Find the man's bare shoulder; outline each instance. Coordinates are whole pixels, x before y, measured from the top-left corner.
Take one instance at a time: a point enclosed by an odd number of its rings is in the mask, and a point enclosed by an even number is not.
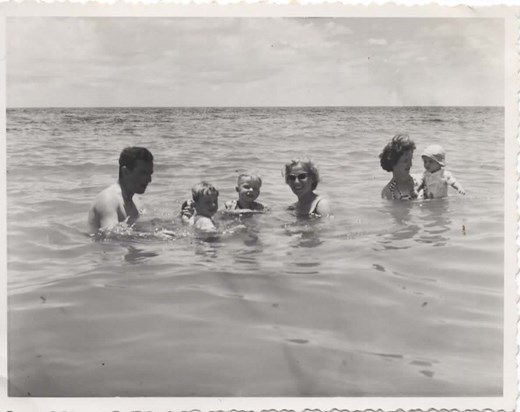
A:
[[[119,205],[122,201],[122,196],[121,189],[118,183],[114,183],[103,190],[96,196],[94,200],[92,205],[92,209],[102,209],[108,207],[113,207]]]
[[[98,229],[118,223],[119,219],[120,211],[123,207],[123,202],[121,188],[117,182],[101,191],[95,198],[89,210],[88,217],[89,233],[95,233]]]

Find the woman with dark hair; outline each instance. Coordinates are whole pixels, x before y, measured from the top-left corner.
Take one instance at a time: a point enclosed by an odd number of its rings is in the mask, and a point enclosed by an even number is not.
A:
[[[394,200],[408,200],[417,198],[417,194],[415,190],[416,183],[410,174],[410,170],[412,163],[413,153],[416,147],[414,142],[405,134],[398,134],[387,144],[380,155],[380,159],[381,167],[385,170],[392,173],[392,178],[388,184],[383,188],[381,195],[383,199]]]
[[[284,174],[286,183],[289,185],[294,194],[298,197],[298,201],[289,207],[290,210],[295,210],[298,216],[329,216],[331,213],[329,203],[327,199],[314,193],[320,179],[318,170],[314,164],[309,160],[294,160],[285,165],[285,169]]]

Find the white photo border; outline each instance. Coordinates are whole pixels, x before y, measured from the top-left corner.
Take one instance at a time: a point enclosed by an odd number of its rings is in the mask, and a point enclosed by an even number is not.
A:
[[[503,397],[445,397],[335,398],[143,398],[20,398],[7,396],[7,275],[6,195],[0,196],[1,220],[0,277],[2,284],[0,303],[2,310],[0,321],[0,411],[119,411],[171,411],[288,410],[317,410],[321,411],[338,410],[382,410],[386,411],[407,410],[515,410],[517,395],[517,312],[518,290],[515,280],[518,270],[517,255],[518,212],[516,207],[518,195],[517,183],[519,170],[518,161],[518,95],[519,89],[518,74],[519,70],[518,55],[518,8],[498,6],[488,7],[465,6],[451,7],[433,5],[408,7],[392,5],[350,6],[339,4],[301,5],[235,4],[221,6],[217,4],[181,5],[160,3],[151,5],[123,3],[104,5],[93,3],[80,4],[6,3],[0,5],[0,84],[2,109],[0,114],[1,130],[0,148],[1,152],[0,185],[6,189],[6,19],[10,17],[34,16],[123,17],[363,17],[384,17],[503,18],[505,25],[505,102],[505,128],[504,263],[504,322]]]

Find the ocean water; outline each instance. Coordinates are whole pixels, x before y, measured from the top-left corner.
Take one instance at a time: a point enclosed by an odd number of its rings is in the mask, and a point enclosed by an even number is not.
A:
[[[502,395],[503,293],[504,112],[502,108],[168,108],[8,109],[7,115],[8,378],[10,396],[496,396]],[[422,173],[421,150],[431,143],[441,143],[447,152],[447,166],[469,193],[464,198],[452,190],[445,200],[402,202],[381,201],[380,192],[391,176],[380,168],[378,156],[386,142],[397,132],[408,132],[417,145],[412,173]],[[153,179],[142,199],[146,210],[136,227],[96,240],[86,234],[87,211],[96,193],[116,180],[119,151],[130,145],[148,146],[156,158]],[[201,239],[177,222],[181,202],[189,197],[191,186],[204,178],[220,190],[220,204],[235,198],[236,175],[247,170],[257,171],[264,178],[260,201],[271,208],[267,214],[231,218],[217,215],[222,234],[216,239]],[[311,157],[323,177],[316,192],[329,198],[335,214],[331,219],[298,219],[285,208],[296,200],[281,175],[285,162],[297,157]],[[163,226],[177,234],[170,239],[155,234]]]

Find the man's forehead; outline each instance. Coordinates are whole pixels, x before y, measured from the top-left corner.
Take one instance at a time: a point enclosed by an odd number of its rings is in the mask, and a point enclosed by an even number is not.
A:
[[[153,161],[149,161],[141,159],[137,159],[136,163],[136,167],[143,169],[148,169],[153,170]]]

